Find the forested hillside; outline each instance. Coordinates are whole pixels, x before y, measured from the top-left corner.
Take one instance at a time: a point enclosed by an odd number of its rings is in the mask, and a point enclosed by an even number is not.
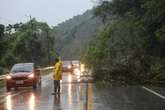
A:
[[[109,22],[113,17],[113,22],[102,29],[102,32],[98,32],[95,38],[90,44],[88,50],[84,56],[84,60],[89,67],[93,70],[93,74],[96,80],[111,82],[116,81],[127,82],[134,82],[143,83],[149,80],[165,80],[165,58],[164,60],[165,54],[165,1],[163,0],[114,0],[108,1],[100,0],[100,3],[95,10],[95,15],[100,17],[105,22]]]
[[[54,27],[55,43],[55,47],[56,49],[59,53],[63,60],[64,59],[79,59],[82,54],[85,50],[86,46],[88,45],[90,40],[94,37],[94,35],[99,28],[103,25],[100,18],[94,17],[94,12],[93,10],[89,10],[84,13],[84,14],[73,17],[73,18],[66,21],[60,24],[56,27]]]

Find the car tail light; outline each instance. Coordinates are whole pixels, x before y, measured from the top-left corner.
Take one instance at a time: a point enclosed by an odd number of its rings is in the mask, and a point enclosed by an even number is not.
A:
[[[8,80],[12,78],[10,75],[7,75],[6,77]]]
[[[31,78],[34,78],[34,74],[31,74],[27,77]]]

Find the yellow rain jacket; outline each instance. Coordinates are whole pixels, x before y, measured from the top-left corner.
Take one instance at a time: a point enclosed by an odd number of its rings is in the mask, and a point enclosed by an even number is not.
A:
[[[61,80],[62,78],[62,61],[60,59],[60,61],[56,63],[54,67],[53,78],[55,80]]]

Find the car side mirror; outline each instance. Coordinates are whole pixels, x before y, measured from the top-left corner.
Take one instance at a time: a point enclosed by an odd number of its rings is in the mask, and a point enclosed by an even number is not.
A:
[[[7,69],[6,74],[9,74],[11,72],[8,70]]]

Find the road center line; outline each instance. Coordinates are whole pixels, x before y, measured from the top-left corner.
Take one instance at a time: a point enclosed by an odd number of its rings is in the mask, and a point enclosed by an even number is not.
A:
[[[146,87],[142,86],[143,89],[159,97],[165,100],[165,96],[162,95]]]

